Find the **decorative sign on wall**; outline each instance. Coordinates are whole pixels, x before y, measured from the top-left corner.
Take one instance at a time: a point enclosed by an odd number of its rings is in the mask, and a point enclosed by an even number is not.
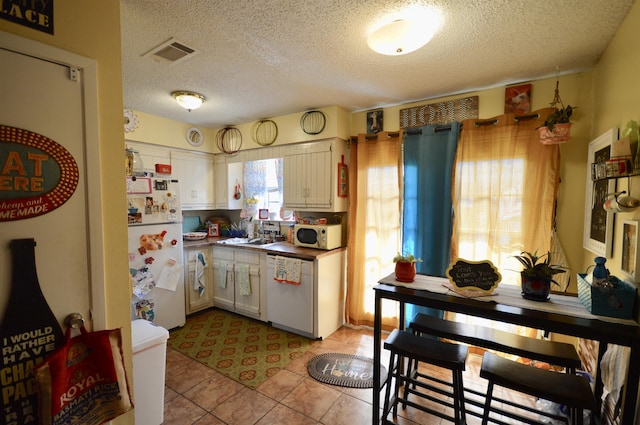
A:
[[[74,193],[79,181],[79,173],[77,164],[71,154],[62,146],[56,142],[42,135],[23,129],[0,125],[0,141],[2,145],[0,152],[0,222],[31,218],[49,213],[64,204]]]
[[[0,18],[40,31],[50,34],[54,34],[54,0],[32,0],[28,1],[20,0],[5,0],[1,2],[0,13]]]
[[[447,276],[454,287],[456,291],[468,296],[473,296],[474,292],[482,295],[486,295],[492,293],[498,285],[501,280],[501,275],[492,263],[488,260],[479,262],[457,258],[449,267],[446,272]]]
[[[367,112],[367,134],[374,134],[378,133],[383,130],[383,109]]]
[[[531,94],[532,84],[524,84],[522,85],[507,87],[505,90],[505,108],[504,110],[505,114],[511,113],[520,114],[527,114],[531,112]]]
[[[478,118],[479,96],[474,96],[455,100],[419,106],[400,110],[400,129],[418,127],[426,125],[445,124],[455,121],[462,121],[466,119]]]

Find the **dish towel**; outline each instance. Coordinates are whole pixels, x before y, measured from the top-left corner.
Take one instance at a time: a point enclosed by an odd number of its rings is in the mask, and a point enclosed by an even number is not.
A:
[[[205,285],[204,270],[207,265],[206,261],[202,252],[198,252],[196,256],[195,263],[194,288],[195,292],[196,290],[201,298],[205,291]]]
[[[279,256],[275,256],[275,267],[274,280],[283,283],[296,285],[300,285],[301,271],[301,260],[296,258],[292,258]]]
[[[251,288],[249,274],[249,264],[236,264],[235,266],[237,282],[239,286],[240,291],[239,292],[241,296],[246,296],[251,295]]]
[[[221,288],[226,288],[227,282],[227,263],[225,262],[220,262],[218,266],[218,286]]]

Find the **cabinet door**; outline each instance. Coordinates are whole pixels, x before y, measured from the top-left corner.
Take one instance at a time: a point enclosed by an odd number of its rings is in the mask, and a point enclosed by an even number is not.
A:
[[[190,314],[213,306],[213,283],[211,277],[211,267],[209,249],[190,249],[185,251],[184,259],[185,263],[185,287],[186,313]],[[205,264],[199,259],[199,254],[203,257]]]
[[[144,171],[155,173],[155,164],[171,164],[170,155],[170,149],[166,147],[136,142],[127,141],[126,144],[127,148],[136,150],[139,154],[143,164]]]
[[[306,207],[331,208],[331,201],[333,185],[333,177],[337,170],[333,170],[331,166],[331,151],[319,152],[310,153],[305,156],[306,164],[305,168],[306,172]]]
[[[306,207],[306,174],[305,167],[306,163],[304,154],[293,154],[284,156],[283,170],[284,174],[283,179],[283,201],[285,208],[290,209],[302,208]]]
[[[255,252],[248,252],[244,250],[235,250],[234,278],[235,280],[235,308],[238,313],[251,315],[257,317],[260,313],[260,254]]]
[[[337,164],[334,171],[332,156],[332,142],[325,142],[310,143],[297,146],[289,153],[284,156],[284,182],[283,194],[285,209],[298,209],[331,210],[334,193],[335,173],[337,173]]]
[[[226,157],[220,153],[219,155],[215,155],[215,203],[217,209],[229,209],[228,198],[227,169]]]
[[[184,152],[172,151],[171,156],[171,162],[174,170],[172,176],[180,181],[182,206],[183,209],[215,209],[214,182],[214,175],[215,169],[214,160],[214,156],[209,154],[200,154]]]
[[[233,259],[234,257],[233,250],[222,248],[212,248],[212,264],[214,299],[214,305],[227,310],[234,311],[235,307],[235,295]]]

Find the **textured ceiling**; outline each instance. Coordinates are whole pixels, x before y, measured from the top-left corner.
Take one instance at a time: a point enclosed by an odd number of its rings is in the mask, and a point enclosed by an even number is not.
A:
[[[557,67],[563,73],[592,69],[630,8],[633,0],[435,0],[428,1],[386,0],[121,0],[124,107],[209,128],[240,124],[327,106],[339,105],[350,111],[357,111],[554,76]],[[413,4],[427,4],[441,9],[444,19],[443,27],[424,48],[402,56],[390,57],[375,53],[368,48],[366,38],[373,25]],[[199,51],[194,57],[172,64],[163,64],[143,55],[171,37]],[[190,113],[180,107],[169,95],[173,90],[192,90],[205,95],[206,101],[201,108]]]

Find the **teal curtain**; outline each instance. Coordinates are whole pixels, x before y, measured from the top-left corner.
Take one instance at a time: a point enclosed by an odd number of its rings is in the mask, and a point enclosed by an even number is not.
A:
[[[453,213],[451,194],[453,167],[460,130],[460,123],[453,122],[444,126],[432,125],[406,131],[403,142],[403,156],[404,176],[402,244],[404,253],[412,253],[424,261],[416,264],[417,273],[445,277],[450,259]],[[407,324],[419,312],[442,317],[442,312],[407,304],[406,313]]]

